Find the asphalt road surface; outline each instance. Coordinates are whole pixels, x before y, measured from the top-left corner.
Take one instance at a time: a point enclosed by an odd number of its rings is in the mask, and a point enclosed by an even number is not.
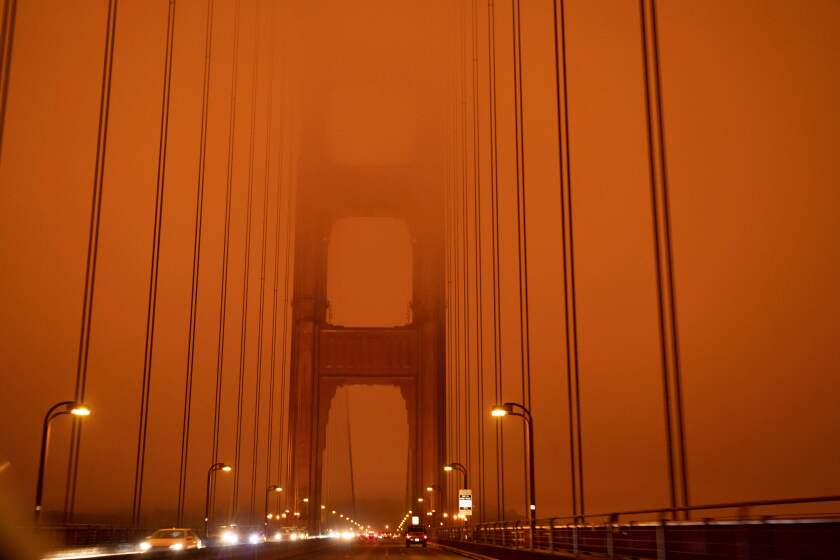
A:
[[[394,543],[378,543],[374,544],[352,543],[339,543],[296,557],[317,560],[367,560],[372,559],[417,560],[429,559],[442,560],[465,560],[465,557],[430,547],[426,548],[413,546],[409,548],[405,547],[404,542],[401,540]]]

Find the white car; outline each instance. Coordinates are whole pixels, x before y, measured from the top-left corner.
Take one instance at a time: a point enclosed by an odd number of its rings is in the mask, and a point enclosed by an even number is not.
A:
[[[201,540],[193,530],[188,528],[164,528],[156,531],[139,544],[139,548],[142,552],[161,551],[174,551],[203,548],[203,544]]]

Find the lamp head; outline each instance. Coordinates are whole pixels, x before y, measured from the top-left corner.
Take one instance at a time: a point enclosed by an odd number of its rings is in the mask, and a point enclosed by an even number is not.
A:
[[[445,472],[449,472],[453,470],[453,468],[451,465],[447,464],[448,465],[444,465],[443,469]]]
[[[231,466],[226,464],[219,469],[222,470],[224,472],[230,472],[233,470]]]
[[[70,413],[78,417],[85,417],[90,415],[91,413],[90,409],[83,404],[77,403],[72,405],[71,404]]]
[[[507,415],[512,412],[512,407],[508,405],[504,404],[502,405],[496,405],[492,408],[491,412],[491,416],[496,417],[503,417]]]

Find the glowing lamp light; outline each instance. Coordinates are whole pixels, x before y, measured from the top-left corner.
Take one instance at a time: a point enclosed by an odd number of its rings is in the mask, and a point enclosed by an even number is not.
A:
[[[91,413],[90,409],[84,405],[80,404],[74,406],[70,411],[73,415],[81,417],[85,417],[90,415]]]
[[[443,470],[447,472],[449,472],[453,470],[453,467],[450,465],[444,465]]]
[[[429,492],[433,492],[433,488],[432,486],[428,486],[427,488],[426,486],[426,491]]]
[[[303,498],[303,500],[301,500],[305,503],[308,503],[309,501],[309,499],[307,498]]]
[[[224,472],[230,472],[233,470],[231,466],[229,465],[225,465],[220,469]]]
[[[497,405],[492,408],[491,412],[491,416],[496,417],[503,417],[507,415],[509,411],[505,407],[501,405]]]

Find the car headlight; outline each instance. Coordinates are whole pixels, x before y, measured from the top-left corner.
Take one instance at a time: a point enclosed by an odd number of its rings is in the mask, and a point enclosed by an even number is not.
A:
[[[180,543],[175,543],[169,546],[169,549],[172,550],[182,550],[184,547],[183,543],[178,542]]]
[[[223,543],[228,544],[236,544],[239,542],[239,538],[237,534],[231,531],[227,531],[222,534],[222,539]]]
[[[248,539],[250,544],[257,544],[259,543],[261,539],[260,535],[256,533],[253,533],[249,535],[249,539]]]
[[[147,541],[143,541],[138,545],[140,550],[144,552],[149,550],[151,548],[151,544]]]

